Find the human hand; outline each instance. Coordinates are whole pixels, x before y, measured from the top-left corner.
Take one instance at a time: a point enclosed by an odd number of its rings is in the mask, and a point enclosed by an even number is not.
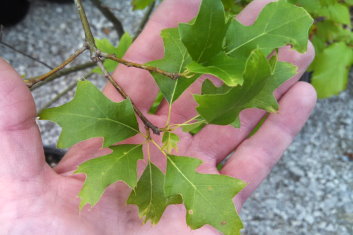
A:
[[[34,103],[30,93],[16,72],[5,61],[0,61],[0,148],[0,200],[2,204],[0,211],[0,232],[6,234],[131,234],[217,234],[215,230],[208,225],[193,231],[185,224],[185,208],[181,205],[169,206],[158,225],[152,226],[148,223],[143,225],[139,218],[136,205],[125,205],[130,189],[122,183],[117,183],[109,187],[99,203],[92,209],[85,208],[80,213],[78,208],[79,202],[77,195],[82,186],[84,179],[83,175],[71,175],[79,164],[93,157],[101,156],[108,153],[108,149],[100,149],[103,141],[99,139],[89,140],[78,144],[73,147],[55,169],[51,169],[44,161],[43,148],[35,120],[36,116]],[[308,53],[300,54],[287,48],[280,49],[279,59],[290,62],[299,67],[299,73],[275,92],[280,99],[280,111],[276,114],[271,114],[259,131],[250,138],[246,138],[263,114],[260,110],[251,109],[241,113],[242,128],[238,129],[226,126],[207,126],[194,137],[180,131],[176,133],[181,137],[178,155],[202,158],[204,164],[197,170],[203,173],[226,174],[243,180],[249,184],[234,200],[238,210],[249,196],[267,175],[307,119],[315,103],[316,97],[314,90],[309,84],[296,82],[313,58],[313,48],[309,45]],[[152,18],[144,31],[127,53],[125,59],[143,63],[163,57],[163,44],[159,35],[160,29],[177,26],[178,22],[186,22],[196,15],[199,4],[199,0],[166,0]],[[142,111],[146,112],[152,103],[158,89],[150,75],[146,71],[120,66],[114,76]],[[201,83],[197,82],[173,105],[172,123],[181,123],[196,115],[195,104],[190,94],[199,92]],[[255,0],[237,18],[245,24],[250,24],[267,1]],[[149,119],[158,126],[164,126],[168,108],[165,103],[155,115],[148,115]],[[152,161],[159,167],[164,168],[164,158],[153,148]],[[118,102],[122,99],[111,86],[106,86],[105,95]],[[219,173],[216,165],[235,149],[234,153]],[[136,137],[124,142],[131,143],[141,141]],[[143,168],[143,160],[138,167]]]

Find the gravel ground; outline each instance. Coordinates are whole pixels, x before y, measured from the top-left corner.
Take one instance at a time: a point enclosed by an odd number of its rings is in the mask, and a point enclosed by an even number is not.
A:
[[[353,78],[351,78],[349,89],[337,97],[319,101],[310,119],[302,131],[284,155],[282,159],[262,185],[247,202],[241,214],[246,227],[243,234],[267,234],[271,235],[284,234],[337,234],[342,235],[353,234],[353,101]],[[18,49],[39,58],[45,59],[47,63],[53,66],[57,65],[71,54],[74,48],[78,48],[82,43],[83,33],[75,9],[70,5],[64,5],[32,0],[32,5],[29,13],[24,21],[14,27],[4,30],[3,40],[13,45]],[[48,71],[45,67],[6,48],[0,47],[0,56],[8,60],[17,70],[20,74],[28,77],[40,74]],[[132,12],[128,1],[118,1],[108,0],[105,4],[115,8],[127,31],[133,34],[138,27],[144,12]],[[94,35],[98,38],[107,37],[113,41],[118,39],[110,23],[95,9],[90,5],[89,1],[85,1],[88,16],[92,22]],[[60,92],[64,87],[73,82],[72,78],[63,78],[55,81],[51,87],[40,88],[33,93],[39,109]],[[54,124],[42,121],[39,123],[45,145],[54,145],[59,133],[59,128]],[[73,91],[58,101],[55,106],[62,104],[71,98]],[[92,79],[99,87],[103,86],[104,80],[93,77]],[[77,79],[81,78],[86,72],[82,72],[76,75]],[[80,63],[85,62],[85,55],[79,58]]]

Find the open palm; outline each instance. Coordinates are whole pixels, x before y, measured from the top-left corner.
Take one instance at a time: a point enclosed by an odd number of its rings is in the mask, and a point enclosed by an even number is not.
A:
[[[0,184],[1,191],[0,234],[160,234],[217,234],[215,230],[209,226],[205,226],[200,229],[192,231],[185,223],[185,208],[181,205],[169,206],[158,225],[152,226],[148,223],[143,225],[138,216],[137,206],[125,204],[131,189],[120,182],[110,186],[98,204],[93,209],[85,208],[80,212],[78,208],[79,202],[77,195],[83,184],[84,176],[71,174],[79,164],[91,158],[107,154],[109,150],[101,149],[102,139],[96,139],[85,141],[74,146],[55,169],[51,169],[44,161],[43,147],[36,122],[35,106],[30,93],[16,72],[4,61],[0,61]],[[194,137],[178,131],[182,139],[179,145],[178,155],[196,157],[202,159],[204,164],[197,170],[202,173],[226,174],[243,180],[249,184],[234,200],[238,210],[249,196],[267,175],[307,119],[315,103],[316,97],[313,89],[310,85],[296,81],[313,59],[313,48],[309,45],[308,53],[299,55],[288,47],[280,50],[279,59],[293,63],[299,67],[298,74],[275,92],[280,101],[279,113],[270,115],[260,130],[250,138],[246,137],[264,113],[259,110],[247,110],[241,113],[242,128],[238,129],[226,126],[207,126]],[[180,22],[187,22],[197,14],[199,0],[166,0],[153,16],[141,35],[131,47],[125,57],[129,60],[143,63],[163,57],[163,42],[158,34],[163,28],[174,27]],[[158,89],[150,75],[146,71],[120,66],[114,76],[141,110],[146,112],[152,103]],[[171,118],[171,123],[182,123],[195,115],[195,103],[190,94],[199,92],[200,82],[192,86],[182,97],[175,102]],[[251,24],[267,1],[259,0],[252,3],[237,17],[243,24]],[[160,127],[164,125],[168,111],[168,105],[163,103],[156,115],[147,116],[153,123]],[[152,147],[152,161],[163,170],[165,159]],[[105,94],[116,102],[122,99],[109,84],[105,89]],[[216,168],[216,164],[235,151],[220,173]],[[135,137],[124,142],[133,143],[142,140]],[[140,173],[145,161],[139,161]],[[158,143],[160,137],[154,136]]]

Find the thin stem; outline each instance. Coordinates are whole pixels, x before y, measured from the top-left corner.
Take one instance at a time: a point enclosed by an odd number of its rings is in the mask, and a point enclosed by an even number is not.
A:
[[[33,85],[34,85],[46,79],[62,69],[67,65],[73,61],[81,54],[87,49],[86,45],[85,47],[83,47],[78,50],[67,59],[61,64],[52,70],[47,73],[30,80],[26,79],[25,82],[30,89]]]
[[[123,25],[122,24],[115,16],[106,5],[105,7],[100,0],[91,0],[91,1],[100,11],[106,18],[107,19],[112,23],[114,27],[117,32],[119,38],[121,38],[124,33]]]
[[[180,124],[174,124],[170,126],[172,127],[179,127],[191,125],[188,123],[182,123]],[[203,120],[199,121],[193,123],[191,124],[207,123]]]
[[[173,131],[178,128],[183,126],[190,125],[187,123],[189,123],[198,118],[200,116],[198,115],[188,120],[183,123],[179,124],[170,124],[168,123],[168,119],[170,119],[170,116],[169,116],[171,112],[171,107],[169,107],[170,109],[168,112],[167,125],[166,123],[165,127],[160,129],[161,132],[168,132]],[[203,120],[199,121],[194,123],[199,123],[199,122],[201,123],[205,121]]]
[[[145,138],[148,142],[151,138],[150,129],[146,126],[145,125],[146,136],[145,134]]]
[[[6,43],[2,41],[0,41],[0,44],[18,53],[23,55],[24,56],[29,58],[36,62],[41,64],[49,69],[53,69],[53,67],[42,61],[41,60],[30,55],[25,53],[25,52],[19,50],[9,44]]]
[[[99,52],[99,56],[103,58],[112,60],[120,63],[123,64],[128,67],[133,67],[143,69],[152,72],[158,73],[168,77],[172,79],[173,80],[175,80],[183,76],[183,74],[177,73],[173,73],[162,70],[156,67],[140,64],[135,63],[130,61],[124,60],[126,59],[119,58],[114,55]]]
[[[147,147],[146,145],[147,151],[148,160],[150,163],[151,158],[150,153],[150,142],[151,141],[147,142]]]
[[[63,69],[60,71],[50,76],[46,79],[43,81],[32,86],[31,89],[32,91],[48,83],[49,82],[66,75],[68,75],[72,73],[80,71],[85,69],[90,68],[96,65],[96,63],[94,62],[89,62],[82,64],[65,69]],[[28,80],[32,80],[36,78],[34,77],[30,78],[28,78]]]
[[[176,125],[185,125],[200,117],[201,116],[197,115],[192,118],[188,120],[183,123],[179,124],[173,124]]]
[[[85,11],[82,4],[82,0],[75,0],[76,7],[79,15],[85,35],[85,39],[87,43],[91,53],[91,56],[92,60],[95,56],[96,52],[96,49],[97,51],[94,38],[88,21],[86,16]]]
[[[126,93],[113,78],[111,75],[105,68],[102,61],[100,59],[97,63],[100,68],[105,76],[124,99],[129,99],[128,95]],[[141,119],[145,126],[152,130],[153,133],[159,135],[161,131],[160,130],[160,129],[151,123],[142,113],[133,102],[130,98],[130,100],[133,106],[135,112],[137,116]]]
[[[172,103],[169,103],[168,109],[168,113],[167,120],[165,126],[166,127],[168,127],[170,123],[171,119],[172,107]]]

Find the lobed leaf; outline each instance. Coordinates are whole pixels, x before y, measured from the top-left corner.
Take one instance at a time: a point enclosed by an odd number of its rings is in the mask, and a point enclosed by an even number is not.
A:
[[[186,217],[186,222],[192,229],[196,229],[208,224],[214,227],[224,234],[229,235],[240,234],[240,229],[244,227],[237,213],[232,200],[236,194],[240,192],[245,187],[245,183],[237,179],[223,175],[200,174],[195,171],[197,167],[201,164],[201,160],[187,157],[173,156],[168,156],[166,178],[165,185],[166,195],[170,196],[178,194],[182,197],[187,212]]]
[[[195,95],[194,97],[198,104],[197,110],[202,117],[209,123],[221,125],[226,125],[231,124],[239,128],[239,113],[243,110],[249,108],[258,108],[263,109],[269,112],[275,112],[278,108],[278,104],[273,94],[274,90],[281,84],[295,74],[296,68],[290,64],[282,62],[278,62],[272,65],[266,58],[262,51],[258,49],[252,52],[247,61],[244,76],[244,84],[241,86],[231,88],[224,93],[216,92],[215,94]],[[220,89],[225,89],[221,87]]]
[[[118,145],[111,148],[113,152],[111,154],[93,159],[85,162],[79,166],[75,173],[82,173],[86,174],[86,180],[79,194],[81,200],[80,204],[80,208],[83,208],[86,204],[90,204],[93,207],[99,200],[108,186],[118,181],[123,181],[132,188],[136,186],[137,180],[137,160],[143,159],[142,145]]]
[[[128,199],[127,204],[136,204],[139,208],[139,216],[144,219],[145,224],[149,219],[152,224],[157,224],[164,212],[167,206],[173,204],[181,204],[182,200],[180,196],[176,195],[166,196],[164,189],[165,175],[153,164],[149,162],[137,184],[136,188],[132,191]]]
[[[308,38],[308,33],[313,21],[311,17],[304,9],[285,2],[286,1],[278,1],[266,5],[253,25],[249,26],[245,26],[237,21],[232,21],[227,32],[225,50],[227,55],[234,56],[242,56],[247,58],[250,53],[253,49],[258,48],[266,55],[270,53],[275,49],[289,44],[293,46],[293,48],[300,52],[305,52],[307,48]]]
[[[197,62],[203,63],[208,61],[211,58],[219,54],[222,49],[224,38],[228,28],[228,21],[226,18],[224,9],[223,5],[221,1],[207,0],[202,0],[200,8],[197,16],[191,23],[183,24],[185,23],[179,25],[179,30],[182,42],[183,42],[193,60]]]
[[[130,99],[117,103],[113,102],[107,98],[89,81],[80,81],[77,86],[77,90],[73,100],[59,107],[51,108],[45,110],[38,116],[42,120],[50,120],[57,123],[63,128],[57,144],[59,148],[66,148],[70,147],[78,142],[95,137],[104,137],[104,142],[103,146],[107,147],[115,143],[133,136],[139,133],[138,125]]]
[[[236,86],[242,82],[241,78],[234,76],[234,73],[239,69],[235,60],[227,55],[223,52],[223,47],[225,36],[227,32],[230,20],[226,16],[222,1],[207,0],[203,0],[197,17],[188,24],[179,24],[179,30],[182,41],[187,49],[194,62],[188,65],[187,66],[187,70],[194,73],[206,74],[211,74],[216,76],[225,82],[228,86]]]

